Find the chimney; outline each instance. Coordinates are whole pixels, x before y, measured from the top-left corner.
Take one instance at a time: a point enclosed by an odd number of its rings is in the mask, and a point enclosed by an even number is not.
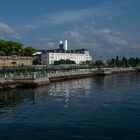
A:
[[[67,44],[67,40],[65,40],[64,47],[65,50],[68,50]]]

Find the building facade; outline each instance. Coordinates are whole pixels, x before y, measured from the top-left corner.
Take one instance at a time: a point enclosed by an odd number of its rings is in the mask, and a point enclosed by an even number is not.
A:
[[[42,64],[45,65],[54,64],[55,61],[59,61],[61,59],[65,60],[69,59],[70,60],[75,61],[76,64],[80,64],[84,61],[92,61],[92,57],[90,55],[88,50],[86,49],[72,50],[68,50],[67,41],[66,39],[64,45],[62,41],[60,41],[59,49],[49,50],[43,51],[42,54]]]
[[[44,65],[50,64],[54,64],[54,61],[59,61],[61,59],[65,60],[68,59],[74,61],[75,61],[76,64],[80,64],[84,61],[92,61],[92,57],[89,55],[89,51],[85,50],[79,50],[79,53],[78,50],[74,50],[77,52],[68,51],[70,52],[67,51],[67,52],[58,51],[54,52],[47,52],[42,54],[42,61]]]

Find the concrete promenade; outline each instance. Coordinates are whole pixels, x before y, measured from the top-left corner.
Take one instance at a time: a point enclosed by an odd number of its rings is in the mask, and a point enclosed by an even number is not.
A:
[[[16,75],[9,73],[10,74],[6,74],[2,77],[0,77],[0,89],[6,89],[19,88],[36,87],[50,84],[52,82],[60,81],[65,80],[77,78],[89,77],[96,76],[97,68],[95,69],[81,69],[73,70],[66,72],[59,71],[46,73],[35,72],[31,73],[23,74],[22,73],[17,75],[15,74]],[[139,70],[140,69],[132,68],[101,68],[104,70],[109,70],[111,73],[112,74],[122,73],[135,72]]]

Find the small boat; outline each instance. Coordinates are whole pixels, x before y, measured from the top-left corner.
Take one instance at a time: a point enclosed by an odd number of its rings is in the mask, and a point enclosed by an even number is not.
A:
[[[94,70],[94,74],[97,75],[110,75],[111,74],[111,70],[109,69],[104,69],[98,68],[95,72]]]

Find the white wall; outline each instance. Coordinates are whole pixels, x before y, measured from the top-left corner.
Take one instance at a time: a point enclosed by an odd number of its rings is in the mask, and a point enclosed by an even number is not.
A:
[[[43,64],[54,64],[54,61],[57,61],[55,60],[59,61],[60,59],[64,59],[64,60],[68,59],[72,60],[76,62],[76,64],[79,64],[83,62],[81,61],[86,61],[87,60],[91,61],[93,59],[91,58],[93,57],[89,56],[89,52],[87,50],[85,54],[71,53],[49,53],[43,54],[42,58],[43,60]]]

